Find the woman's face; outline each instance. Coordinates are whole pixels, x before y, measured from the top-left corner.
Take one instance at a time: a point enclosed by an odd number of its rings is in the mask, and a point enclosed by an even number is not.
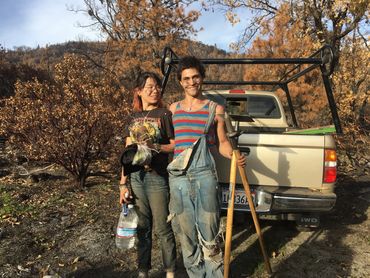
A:
[[[161,98],[160,86],[159,86],[155,80],[151,78],[147,78],[146,82],[143,88],[139,91],[139,95],[141,98],[143,105],[156,105]]]

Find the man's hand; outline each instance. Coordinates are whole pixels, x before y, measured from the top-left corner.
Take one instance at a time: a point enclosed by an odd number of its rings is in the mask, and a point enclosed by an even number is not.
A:
[[[239,158],[237,160],[237,165],[243,167],[243,169],[246,165],[246,159],[247,159],[245,155],[241,153],[240,152]]]

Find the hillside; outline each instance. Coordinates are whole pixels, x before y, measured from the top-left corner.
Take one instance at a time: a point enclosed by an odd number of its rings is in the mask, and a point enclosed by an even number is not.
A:
[[[105,60],[109,55],[109,60],[117,60],[120,54],[119,52],[112,52],[108,51],[107,43],[101,42],[70,41],[65,43],[49,45],[45,47],[30,48],[26,47],[19,47],[12,50],[7,50],[1,49],[0,54],[0,98],[8,97],[14,94],[14,84],[18,79],[24,81],[31,80],[34,78],[41,80],[52,78],[55,65],[61,61],[66,53],[72,53],[81,55],[91,62],[91,66],[96,69],[97,74],[104,72],[109,66],[105,65]],[[211,57],[223,57],[229,54],[215,47],[192,41],[188,41],[188,54],[203,57],[213,56]]]

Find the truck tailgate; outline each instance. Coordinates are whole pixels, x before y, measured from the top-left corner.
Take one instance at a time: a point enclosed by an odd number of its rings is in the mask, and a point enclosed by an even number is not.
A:
[[[241,151],[246,147],[250,147],[250,152],[247,158],[247,164],[246,169],[248,180],[251,185],[259,185],[297,187],[308,187],[312,189],[320,189],[322,185],[323,172],[324,166],[324,148],[335,148],[334,142],[329,136],[319,135],[271,134],[242,134],[239,138],[238,146]],[[230,161],[217,156],[217,168],[220,182],[228,182],[230,171]],[[238,174],[237,183],[242,183]]]

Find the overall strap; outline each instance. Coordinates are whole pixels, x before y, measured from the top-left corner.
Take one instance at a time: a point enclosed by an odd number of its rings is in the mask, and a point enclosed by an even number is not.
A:
[[[209,130],[211,125],[213,122],[215,116],[217,103],[212,101],[210,101],[209,106],[209,114],[207,122],[204,130],[204,134],[207,134]]]

